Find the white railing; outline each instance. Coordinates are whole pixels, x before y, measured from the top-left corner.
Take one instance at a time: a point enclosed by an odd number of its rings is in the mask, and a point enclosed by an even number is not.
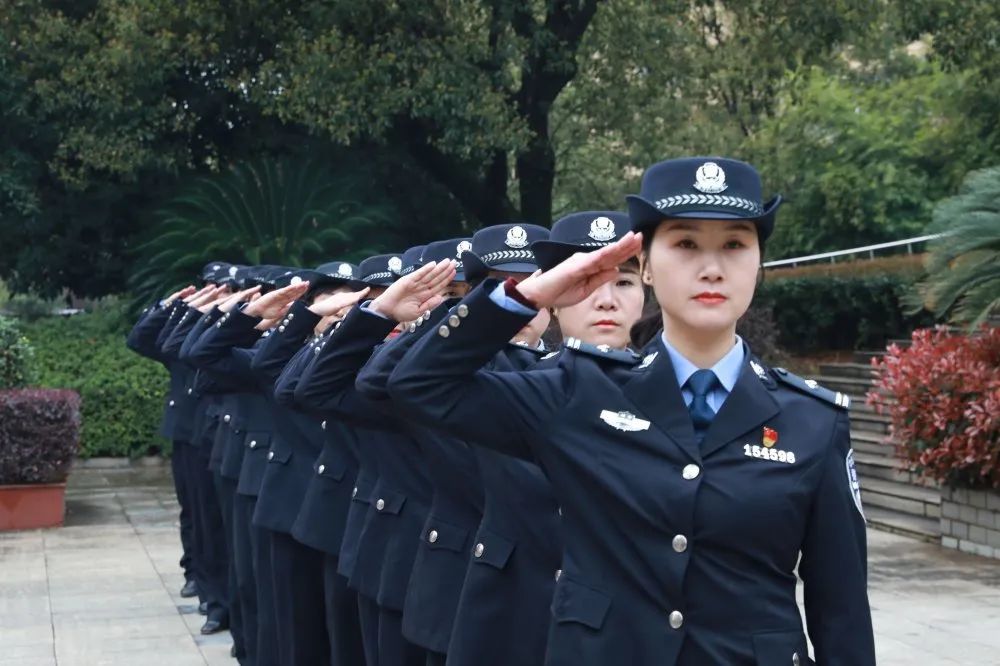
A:
[[[835,263],[837,257],[868,253],[869,258],[874,258],[876,251],[895,247],[906,246],[908,255],[913,253],[913,245],[940,238],[944,234],[933,234],[923,236],[843,250],[765,262],[763,266],[767,268],[786,266],[795,266],[799,264],[825,260]]]

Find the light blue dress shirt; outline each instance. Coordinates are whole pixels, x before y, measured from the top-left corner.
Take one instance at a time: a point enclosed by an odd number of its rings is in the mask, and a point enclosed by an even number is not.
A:
[[[710,368],[720,381],[707,397],[709,407],[717,413],[733,389],[742,371],[745,354],[743,342],[740,337],[736,335],[736,341],[731,350]],[[689,406],[693,399],[693,394],[685,385],[689,378],[699,368],[685,357],[668,342],[665,335],[661,334],[661,340],[670,358],[685,404]]]

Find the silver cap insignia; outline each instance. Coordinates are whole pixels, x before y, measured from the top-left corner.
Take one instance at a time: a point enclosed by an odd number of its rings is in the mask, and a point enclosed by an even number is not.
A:
[[[515,226],[508,230],[505,241],[506,245],[512,248],[519,249],[528,246],[527,231],[520,226]]]
[[[725,181],[725,171],[714,162],[706,162],[697,169],[696,174],[696,181],[693,186],[702,193],[713,194],[719,193],[727,189],[727,185]]]

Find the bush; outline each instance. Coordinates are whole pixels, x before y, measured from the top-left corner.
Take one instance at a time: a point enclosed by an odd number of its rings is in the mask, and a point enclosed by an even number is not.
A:
[[[21,332],[15,320],[8,317],[0,316],[0,389],[6,389],[22,387],[28,385],[32,379],[32,371],[33,349],[27,338]]]
[[[75,392],[67,390],[22,389],[16,390],[0,391],[0,485],[13,484],[55,483],[65,481],[73,458],[79,448],[80,420],[80,398]]]
[[[942,328],[918,330],[913,333],[911,346],[907,348],[892,345],[884,359],[872,361],[879,374],[868,400],[881,413],[888,413],[892,420],[892,436],[902,457],[911,463],[924,475],[955,486],[1000,488],[1000,328],[993,327],[973,336],[956,335]]]
[[[928,313],[906,314],[902,300],[912,287],[912,278],[904,275],[863,275],[859,276],[818,276],[778,279],[767,278],[757,291],[754,305],[772,307],[780,347],[793,351],[802,352],[872,348],[883,349],[887,341],[896,338],[905,338],[916,328],[933,325],[933,317]]]
[[[140,357],[126,348],[124,338],[131,324],[125,317],[123,306],[116,302],[95,312],[64,318],[43,318],[25,328],[35,345],[40,386],[72,388],[81,394],[83,416],[81,457],[104,456],[141,456],[162,448],[166,442],[155,435],[162,413],[162,400],[166,390],[168,375],[161,365]]]

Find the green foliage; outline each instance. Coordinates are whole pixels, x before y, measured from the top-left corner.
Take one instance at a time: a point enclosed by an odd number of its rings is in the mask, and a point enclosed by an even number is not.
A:
[[[1000,166],[971,173],[966,179],[958,195],[942,201],[935,207],[933,222],[927,232],[947,234],[930,245],[931,253],[927,265],[928,276],[919,286],[918,293],[922,296],[917,306],[924,305],[939,318],[950,316],[951,320],[975,328],[992,314],[1000,311]]]
[[[34,380],[33,369],[34,349],[30,341],[22,332],[15,319],[5,316],[0,316],[0,389],[7,389],[27,386]]]
[[[919,235],[929,221],[933,201],[953,189],[967,168],[988,157],[976,148],[978,127],[961,121],[963,111],[955,105],[955,91],[965,89],[967,77],[923,66],[908,76],[887,82],[854,80],[813,70],[803,88],[798,104],[763,124],[760,132],[747,145],[771,189],[786,193],[788,200],[779,215],[779,222],[768,248],[774,258],[859,246]]]
[[[768,279],[758,288],[754,304],[772,308],[780,346],[785,349],[798,352],[883,348],[887,340],[907,337],[913,329],[933,323],[929,314],[908,315],[901,300],[913,285],[912,278],[904,275],[868,275],[859,277],[827,276]]]
[[[359,260],[383,247],[384,229],[393,217],[389,206],[359,200],[360,172],[335,171],[327,164],[315,161],[286,159],[278,160],[263,159],[241,164],[219,174],[195,179],[157,212],[158,221],[150,230],[147,241],[139,248],[139,269],[134,275],[133,287],[140,301],[149,301],[167,289],[188,282],[208,259],[221,258],[234,263],[308,266],[339,258]]]
[[[161,417],[168,376],[161,366],[137,355],[126,348],[124,338],[129,325],[119,304],[99,311],[63,318],[43,318],[25,328],[35,346],[39,386],[74,389],[82,398],[81,456],[139,456],[163,447],[165,443],[155,435]]]

